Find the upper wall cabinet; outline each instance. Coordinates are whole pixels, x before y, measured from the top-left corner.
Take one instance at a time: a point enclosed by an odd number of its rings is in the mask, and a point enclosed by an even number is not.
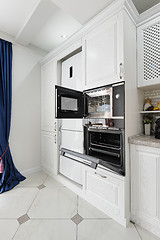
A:
[[[152,85],[160,84],[160,17],[154,19],[139,27],[138,27],[137,31],[138,49],[138,87],[144,87]]]
[[[85,74],[84,78],[85,80],[84,89],[92,88],[117,82],[124,81],[122,72],[123,64],[123,16],[121,13],[111,18],[104,23],[97,27],[86,35],[83,42],[84,54]]]
[[[52,59],[52,60],[48,62],[41,67],[41,130],[46,131],[55,131],[55,125],[54,127],[55,121],[55,84],[57,84],[57,61],[54,59]]]

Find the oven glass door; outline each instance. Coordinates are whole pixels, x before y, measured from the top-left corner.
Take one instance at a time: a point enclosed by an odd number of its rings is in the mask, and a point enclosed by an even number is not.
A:
[[[121,136],[120,134],[107,133],[103,132],[96,132],[93,131],[89,132],[89,147],[90,155],[94,156],[108,162],[109,163],[113,165],[118,166],[120,167],[122,163],[121,154],[121,143],[120,145],[121,138],[120,140]]]
[[[83,118],[84,114],[84,99],[83,92],[78,91],[58,86],[55,86],[56,94],[56,118]]]
[[[86,128],[84,132],[86,139],[84,143],[85,149],[85,154],[92,156],[99,159],[99,164],[103,166],[121,174],[121,175],[125,175],[125,167],[124,146],[124,133],[123,131],[105,130],[98,130],[88,129]]]

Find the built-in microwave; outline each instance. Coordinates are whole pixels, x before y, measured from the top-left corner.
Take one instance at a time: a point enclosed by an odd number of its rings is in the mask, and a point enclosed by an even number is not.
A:
[[[82,117],[89,118],[111,118],[124,117],[124,82],[120,83],[89,90],[82,92],[58,86],[55,86],[56,94],[56,118],[84,118]]]

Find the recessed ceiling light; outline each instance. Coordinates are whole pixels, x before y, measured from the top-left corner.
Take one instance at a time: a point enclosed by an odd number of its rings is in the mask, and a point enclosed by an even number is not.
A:
[[[69,36],[65,34],[64,34],[62,36],[61,34],[61,38],[65,39]]]

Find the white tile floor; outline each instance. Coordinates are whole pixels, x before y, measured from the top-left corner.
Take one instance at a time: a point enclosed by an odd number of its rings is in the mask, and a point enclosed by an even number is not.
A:
[[[126,228],[123,227],[91,205],[79,197],[74,193],[42,172],[38,172],[38,173],[28,176],[26,180],[9,192],[4,193],[0,195],[0,239],[7,240],[84,240],[158,240],[158,238],[138,226],[131,224]],[[78,226],[75,222],[79,223]]]

